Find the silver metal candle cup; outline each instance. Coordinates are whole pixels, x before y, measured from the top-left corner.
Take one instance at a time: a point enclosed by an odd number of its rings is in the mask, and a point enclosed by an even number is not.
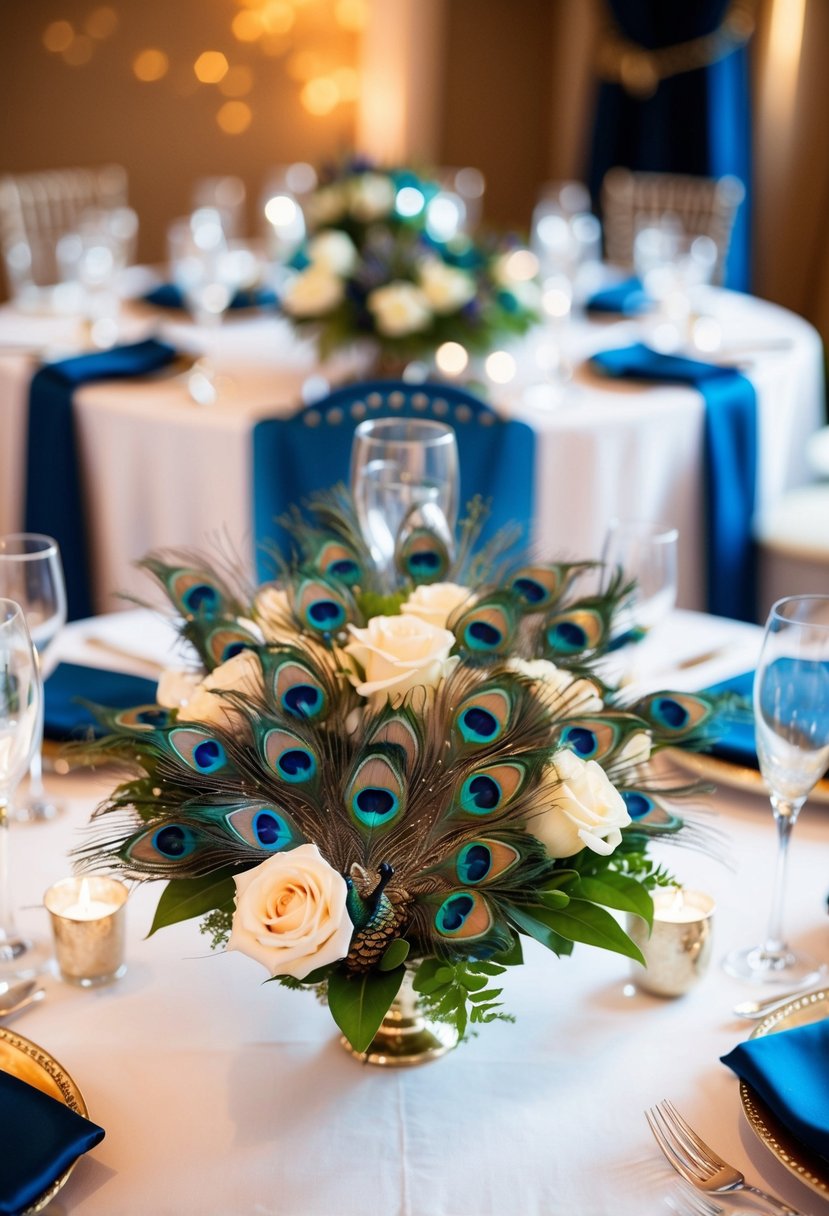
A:
[[[66,982],[86,987],[102,985],[120,978],[127,970],[124,962],[127,889],[119,880],[100,876],[87,876],[83,878],[66,878],[49,887],[44,897],[44,903],[50,914],[57,962],[61,978]],[[110,909],[90,918],[79,918],[71,913],[78,908],[84,881],[87,885],[88,897],[91,901],[108,905]]]
[[[654,924],[649,937],[646,923],[633,915],[628,916],[628,933],[642,952],[647,965],[632,964],[633,977],[638,988],[658,996],[673,997],[684,995],[701,979],[708,967],[712,949],[714,900],[704,892],[665,887],[654,892]]]

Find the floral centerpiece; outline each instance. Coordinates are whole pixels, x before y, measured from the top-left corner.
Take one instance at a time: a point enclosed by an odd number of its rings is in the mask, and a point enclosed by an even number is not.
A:
[[[500,976],[522,960],[522,941],[530,936],[559,956],[581,943],[642,958],[612,912],[625,911],[652,920],[650,888],[668,878],[646,855],[653,835],[701,836],[671,805],[669,790],[650,774],[650,757],[662,747],[699,745],[709,728],[715,707],[702,696],[658,691],[626,705],[595,671],[613,633],[613,616],[628,591],[617,575],[604,594],[577,595],[580,577],[596,563],[538,564],[504,570],[498,541],[475,553],[481,510],[475,502],[453,549],[425,527],[408,533],[396,552],[397,585],[390,595],[381,585],[344,490],[314,499],[289,521],[295,549],[274,582],[243,592],[229,575],[196,559],[153,556],[144,562],[169,595],[200,669],[165,675],[156,704],[102,715],[111,733],[92,746],[93,754],[125,763],[128,775],[95,814],[93,839],[78,851],[81,867],[113,869],[132,879],[166,879],[152,929],[197,916],[215,944],[249,954],[283,985],[316,990],[355,1052],[365,1052],[406,979],[430,1013],[458,1034],[502,1016]]]
[[[499,241],[476,241],[462,231],[449,236],[429,221],[441,186],[409,169],[380,169],[367,160],[355,159],[322,174],[321,182],[305,206],[309,235],[290,263],[293,271],[282,292],[282,309],[298,328],[310,328],[317,337],[322,356],[359,339],[373,339],[386,359],[403,360],[427,356],[446,340],[460,343],[471,353],[484,353],[506,338],[522,334],[537,320],[540,292],[534,279],[532,255]]]

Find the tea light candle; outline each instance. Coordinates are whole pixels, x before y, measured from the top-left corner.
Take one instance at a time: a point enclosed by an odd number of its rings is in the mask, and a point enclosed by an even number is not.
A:
[[[636,986],[644,990],[660,996],[680,996],[689,991],[703,976],[710,960],[712,944],[714,900],[704,892],[674,887],[657,889],[653,894],[654,912],[653,928],[649,937],[646,924],[639,918],[630,916],[628,920],[628,932],[645,956],[646,967],[633,963]]]
[[[87,987],[104,984],[124,975],[125,908],[128,892],[123,883],[109,877],[89,876],[81,878],[66,878],[51,886],[44,897],[44,903],[50,914],[54,938],[56,958],[61,976],[65,981]]]

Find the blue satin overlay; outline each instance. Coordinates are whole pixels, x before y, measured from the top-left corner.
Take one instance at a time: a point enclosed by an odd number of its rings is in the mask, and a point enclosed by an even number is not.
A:
[[[230,310],[241,310],[255,308],[274,309],[278,302],[275,292],[267,288],[253,289],[240,289],[234,295],[229,305]],[[181,289],[175,283],[161,283],[143,296],[143,301],[156,307],[168,309],[185,309],[187,306]]]
[[[752,526],[756,494],[757,460],[757,415],[756,394],[752,382],[735,369],[717,366],[684,357],[659,353],[639,343],[620,349],[601,352],[591,359],[591,365],[602,373],[617,378],[692,385],[699,390],[705,401],[705,474],[707,610],[714,614],[752,622],[756,620],[756,565]]]
[[[752,1088],[774,1115],[800,1143],[829,1162],[829,1086],[826,1079],[829,1074],[829,1018],[748,1040],[720,1059]]]
[[[155,703],[157,685],[155,681],[126,673],[71,663],[59,663],[45,683],[44,734],[47,739],[63,741],[86,737],[91,732],[97,735],[105,733],[92,712],[83,702],[118,710]]]
[[[157,371],[172,361],[176,354],[172,347],[153,338],[141,342],[74,357],[44,366],[33,375],[29,396],[25,512],[25,531],[49,534],[59,542],[65,574],[69,620],[93,615],[93,605],[82,477],[78,459],[73,402],[73,391],[84,384],[102,380],[134,377]]]
[[[465,390],[441,383],[413,384],[379,381],[350,385],[287,418],[270,419],[257,423],[253,433],[254,533],[258,547],[268,539],[285,547],[289,538],[274,522],[291,504],[298,503],[312,493],[349,480],[351,444],[354,430],[363,417],[395,416],[429,418],[452,424],[456,432],[459,452],[461,518],[470,499],[478,493],[493,506],[480,537],[483,544],[506,524],[517,523],[522,529],[521,546],[529,545],[534,501],[535,435],[531,428],[522,422],[501,418],[493,409]],[[263,552],[258,558],[259,578],[273,577],[272,564]],[[375,408],[369,403],[375,394],[386,403]],[[417,410],[412,402],[426,399],[425,407]],[[306,424],[310,414],[316,425]]]
[[[58,1100],[0,1069],[0,1126],[2,1130],[2,1150],[0,1154],[0,1216],[14,1216],[32,1206],[72,1163],[104,1139],[105,1131]]]

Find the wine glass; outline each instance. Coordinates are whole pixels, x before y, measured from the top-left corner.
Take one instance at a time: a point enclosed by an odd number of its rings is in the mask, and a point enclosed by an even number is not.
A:
[[[351,458],[351,486],[362,531],[386,586],[391,590],[394,584],[393,568],[395,549],[403,531],[420,523],[439,534],[451,550],[458,509],[459,483],[457,443],[453,427],[427,419],[379,418],[364,421],[355,429]]]
[[[17,786],[30,764],[37,747],[37,731],[42,712],[42,685],[37,659],[23,613],[19,605],[8,599],[0,598],[0,981],[29,976],[42,968],[50,954],[45,944],[22,936],[15,927],[9,881],[9,814],[11,801]]]
[[[66,619],[66,594],[59,546],[52,537],[35,533],[16,533],[0,536],[0,595],[12,600],[21,606],[35,648],[43,678],[50,674],[54,657],[53,644]],[[41,701],[37,732],[37,747],[33,756],[28,800],[19,817],[29,820],[51,819],[57,814],[59,808],[46,797],[42,780],[43,705]]]
[[[604,542],[601,559],[603,565],[605,591],[619,568],[626,582],[635,582],[617,614],[614,623],[617,640],[639,641],[670,613],[675,604],[677,592],[677,561],[678,529],[640,519],[613,518],[609,523]]]
[[[754,679],[753,694],[756,743],[761,772],[768,790],[778,834],[778,851],[767,936],[763,944],[730,953],[724,961],[725,970],[738,978],[796,986],[819,979],[824,969],[810,958],[795,953],[786,942],[782,924],[789,839],[800,810],[813,787],[829,766],[829,596],[790,596],[774,603],[767,621],[762,650]]]

